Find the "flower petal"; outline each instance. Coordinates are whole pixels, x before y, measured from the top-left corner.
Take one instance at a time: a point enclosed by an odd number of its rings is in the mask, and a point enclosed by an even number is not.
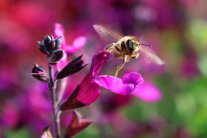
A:
[[[94,102],[100,95],[99,84],[98,86],[95,82],[92,82],[88,83],[83,83],[85,84],[80,86],[80,90],[77,95],[76,100],[86,105],[88,105]]]
[[[123,94],[123,95],[131,93],[134,89],[134,85],[132,84],[124,84],[122,80],[123,79],[118,78],[114,76],[105,75],[101,75],[101,76],[96,77],[95,82],[100,86],[117,94]]]
[[[55,23],[54,28],[54,34],[55,38],[62,36],[62,40],[61,49],[63,49],[65,51],[68,46],[67,47],[64,35],[64,30],[62,25],[58,23]],[[66,65],[67,65],[67,56],[64,52],[63,58],[60,60],[58,66],[57,64],[57,69],[60,70]]]
[[[162,96],[161,93],[155,85],[148,83],[144,83],[138,87],[137,86],[133,92],[132,91],[132,95],[133,95],[141,99],[142,101],[147,102],[156,102],[160,100]]]
[[[60,36],[62,36],[62,43],[61,48],[64,49],[64,47],[66,44],[65,38],[64,35],[64,30],[62,25],[58,23],[55,23],[54,30],[54,37],[56,38]]]
[[[99,74],[104,64],[107,60],[109,57],[110,53],[105,51],[100,51],[95,55],[93,56],[92,63],[90,70],[90,71],[82,81],[80,84],[79,91],[77,94],[76,100],[84,104],[90,104],[94,102],[100,95],[99,85],[94,82],[94,78]]]
[[[126,73],[122,78],[123,83],[130,84],[134,84],[134,86],[136,86],[142,83],[144,82],[142,81],[144,81],[142,77],[139,73],[135,72],[129,72],[131,73]]]
[[[73,45],[72,46],[68,46],[66,50],[67,53],[74,53],[75,52],[84,46],[86,42],[86,37],[82,36],[77,37],[73,42]]]
[[[90,73],[92,73],[92,76],[95,76],[99,74],[102,68],[104,63],[106,62],[110,55],[110,52],[102,51],[100,51],[100,52],[94,55],[92,61],[91,68],[90,69]]]

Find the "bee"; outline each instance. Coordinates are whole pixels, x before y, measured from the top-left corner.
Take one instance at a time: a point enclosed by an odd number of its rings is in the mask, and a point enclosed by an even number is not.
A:
[[[93,26],[95,30],[100,36],[101,37],[106,40],[110,38],[114,39],[116,41],[109,44],[105,47],[105,50],[109,52],[113,52],[113,55],[118,58],[122,58],[123,60],[121,64],[116,68],[115,76],[117,76],[121,69],[124,67],[125,63],[129,62],[131,58],[138,58],[140,54],[140,52],[144,53],[148,58],[149,59],[153,61],[157,64],[160,65],[164,64],[164,62],[150,49],[145,47],[152,47],[149,45],[145,44],[141,44],[135,36],[122,36],[115,32],[110,29],[100,25],[93,25]]]

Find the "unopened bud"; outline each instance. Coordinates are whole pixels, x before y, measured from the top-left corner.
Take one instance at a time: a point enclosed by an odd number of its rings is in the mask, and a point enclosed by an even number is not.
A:
[[[48,36],[45,36],[43,41],[41,42],[39,41],[37,42],[39,46],[40,51],[48,56],[51,56],[54,50],[55,50],[59,49],[62,41],[62,37],[59,37],[56,39],[55,40],[53,36],[46,35]]]
[[[44,68],[36,64],[35,63],[33,69],[32,67],[32,71],[31,75],[35,78],[41,81],[46,82],[48,81],[48,77],[45,70],[44,69]]]
[[[56,62],[57,62],[62,58],[64,53],[63,50],[57,50],[53,51],[53,52],[51,57],[49,57],[49,63],[52,64],[56,64]]]
[[[51,41],[51,37],[48,35],[44,37],[44,42],[46,45]]]
[[[60,48],[62,41],[62,36],[61,36],[55,39],[55,50]]]
[[[56,79],[61,79],[71,75],[83,69],[86,65],[83,59],[82,60],[82,55],[76,58],[65,66],[61,71],[57,74]]]

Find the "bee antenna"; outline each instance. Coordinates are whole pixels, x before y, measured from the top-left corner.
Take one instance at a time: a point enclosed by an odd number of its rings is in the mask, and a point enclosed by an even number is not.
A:
[[[153,47],[151,45],[145,44],[137,44],[139,45],[148,46],[149,47]]]

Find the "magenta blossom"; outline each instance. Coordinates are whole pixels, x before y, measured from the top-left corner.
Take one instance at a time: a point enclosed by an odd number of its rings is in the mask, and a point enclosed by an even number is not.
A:
[[[75,39],[72,44],[73,45],[67,45],[66,42],[64,35],[64,30],[61,24],[56,23],[54,29],[55,38],[56,37],[62,36],[62,47],[61,47],[66,53],[70,54],[75,52],[84,46],[86,42],[86,38],[84,36],[80,36]]]
[[[141,99],[142,101],[147,102],[155,102],[161,99],[161,94],[157,88],[155,86],[147,84],[147,83],[142,84],[144,80],[143,79],[140,74],[139,74],[135,72],[130,72],[132,73],[126,73],[122,78],[122,79],[115,77],[116,76],[103,75],[96,77],[95,82],[100,86],[114,93],[124,95],[131,94]]]
[[[110,55],[110,53],[105,51],[100,51],[100,52],[94,55],[92,61],[91,67],[89,72],[81,82],[80,84],[67,100],[60,106],[61,110],[73,109],[85,106],[86,105],[88,105],[94,102],[100,95],[99,85],[95,82],[95,79],[99,74],[105,62],[106,62]]]
[[[92,63],[90,70],[90,71],[82,81],[80,84],[79,89],[79,91],[77,95],[76,99],[82,103],[87,104],[89,104],[95,101],[100,95],[99,85],[96,84],[94,80],[96,76],[98,76],[104,64],[109,57],[110,53],[108,52],[102,51],[97,54],[93,56]]]

